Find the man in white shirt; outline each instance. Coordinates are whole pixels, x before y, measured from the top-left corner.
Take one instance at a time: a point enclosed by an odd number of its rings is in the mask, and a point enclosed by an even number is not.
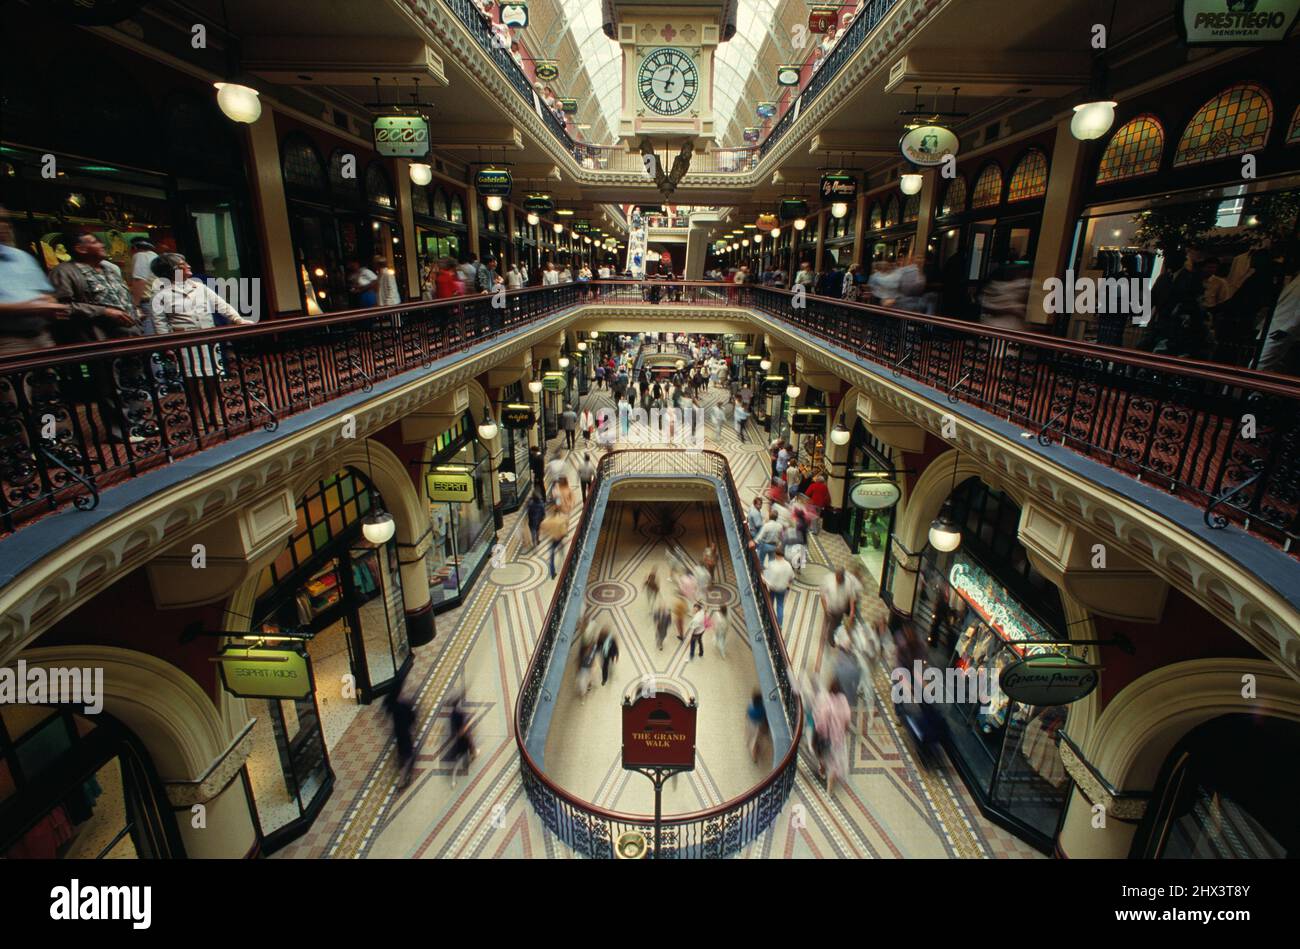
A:
[[[845,568],[839,567],[832,576],[828,577],[823,583],[820,592],[820,597],[824,612],[823,635],[829,643],[834,632],[843,621],[847,627],[851,624],[855,609],[855,599],[852,595],[852,589],[847,581]]]
[[[1258,358],[1256,368],[1265,371],[1279,372],[1287,367],[1290,354],[1300,330],[1300,276],[1293,275],[1280,294],[1266,329],[1266,335],[1263,347]]]
[[[783,626],[783,611],[785,598],[794,576],[793,568],[785,559],[780,548],[776,548],[763,568],[763,580],[768,589],[776,616],[778,627]]]
[[[770,510],[768,519],[754,536],[753,542],[761,563],[765,564],[772,555],[780,543],[783,533],[782,526],[775,510]]]
[[[570,466],[562,450],[557,450],[546,468],[546,487],[548,491],[559,478],[569,478]]]
[[[559,281],[559,274],[556,270],[553,263],[548,263],[543,274],[543,285],[548,286],[558,285]]]
[[[145,334],[153,334],[157,333],[152,316],[151,303],[152,290],[155,277],[151,269],[152,263],[158,256],[153,244],[144,237],[136,237],[131,240],[131,246],[133,251],[129,287]]]

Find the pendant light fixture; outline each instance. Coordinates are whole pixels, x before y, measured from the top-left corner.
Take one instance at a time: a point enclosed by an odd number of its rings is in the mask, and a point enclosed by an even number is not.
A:
[[[362,519],[362,534],[368,542],[376,546],[381,546],[393,538],[396,529],[395,522],[391,514],[384,510],[377,491],[374,487],[373,470],[370,454],[369,439],[365,439],[367,466],[367,473],[371,489],[372,505],[371,511]]]
[[[490,195],[486,197],[485,202],[486,207],[492,212],[496,212],[501,210],[503,206],[503,199],[497,195]]]
[[[1087,141],[1098,139],[1107,133],[1114,122],[1116,102],[1111,100],[1107,92],[1107,66],[1104,49],[1096,54],[1092,64],[1086,102],[1073,106],[1074,114],[1070,124],[1071,132],[1078,140]],[[1105,36],[1107,45],[1111,41],[1117,4],[1118,0],[1113,0],[1110,19]]]
[[[225,1],[222,0],[222,10],[228,56],[227,81],[214,83],[217,93],[218,106],[226,117],[236,122],[247,124],[256,123],[262,112],[262,108],[257,90],[232,80],[238,75],[238,55],[235,42],[229,28],[229,19]]]
[[[923,184],[923,175],[915,171],[910,171],[900,176],[900,189],[903,194],[909,196],[917,194],[921,191]]]
[[[534,378],[529,380],[527,385],[530,392],[535,395],[539,394],[543,388],[543,381],[539,378]]]
[[[834,202],[831,206],[831,216],[838,219],[844,218],[848,212],[848,204],[845,202]]]
[[[570,361],[569,357],[565,356],[560,356],[558,360],[558,364],[560,369],[564,370],[568,369],[570,365]]]
[[[800,387],[796,382],[794,369],[792,368],[789,382],[786,389],[786,394],[792,404],[798,397],[802,391]]]
[[[420,162],[410,162],[408,169],[409,177],[414,184],[421,187],[429,184],[432,180],[432,168],[429,164]]]
[[[553,226],[553,231],[557,236],[562,234],[564,230],[564,225],[560,223],[555,223]]]
[[[529,212],[526,217],[527,224],[530,226],[536,226],[540,220],[539,216],[534,212]]]
[[[773,227],[770,232],[770,235],[773,240],[779,239],[781,231],[780,227]]]
[[[793,223],[796,230],[802,231],[807,227],[807,222],[805,218],[801,217],[795,219]]]
[[[830,434],[830,440],[834,445],[841,446],[848,444],[851,439],[851,432],[845,425],[843,412],[839,418],[832,430]]]
[[[760,361],[759,365],[762,372],[767,373],[771,368],[771,361],[765,358]]]
[[[958,450],[954,460],[953,480],[949,496],[942,507],[938,517],[930,525],[928,538],[930,546],[940,552],[951,552],[956,550],[962,542],[961,528],[955,521],[951,496],[955,486],[957,471],[960,455]]]

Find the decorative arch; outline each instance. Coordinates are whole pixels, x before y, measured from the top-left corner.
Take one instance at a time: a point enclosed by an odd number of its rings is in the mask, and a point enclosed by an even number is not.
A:
[[[993,487],[1006,491],[1021,507],[1025,501],[1014,486],[1005,485],[997,479],[995,473],[981,466],[970,453],[951,449],[934,458],[912,487],[906,506],[902,511],[895,528],[895,535],[909,551],[920,551],[928,539],[929,527],[952,492],[954,483],[959,485],[969,477],[977,477]],[[956,461],[956,476],[954,481],[954,461]]]
[[[304,133],[292,132],[285,136],[281,146],[281,161],[283,178],[286,186],[292,189],[324,192],[328,190],[327,175],[324,162],[319,151],[311,140]]]
[[[968,193],[966,178],[958,173],[947,185],[939,210],[939,218],[961,213],[966,210]]]
[[[1145,112],[1128,121],[1113,134],[1102,155],[1096,179],[1098,185],[1141,177],[1159,172],[1165,145],[1164,127],[1157,116]]]
[[[1230,86],[1202,106],[1185,127],[1176,150],[1173,162],[1173,167],[1188,167],[1252,151],[1265,145],[1273,123],[1274,106],[1266,90],[1256,82],[1240,82]]]
[[[869,220],[869,230],[879,230],[882,228],[883,214],[880,203],[873,203],[870,213]]]
[[[919,219],[920,193],[906,196],[903,204],[902,215],[902,223],[914,223]]]
[[[379,161],[372,161],[366,169],[365,188],[367,200],[370,204],[386,208],[391,208],[395,206],[392,186],[387,173]]]
[[[1007,198],[1007,203],[1041,197],[1046,194],[1049,166],[1048,157],[1041,148],[1029,148],[1017,161],[1010,176]]]
[[[331,153],[329,165],[329,176],[330,188],[336,195],[351,199],[355,202],[359,202],[361,195],[361,179],[356,175],[354,167],[352,177],[346,177],[342,174],[345,151],[341,148],[337,148]]]
[[[463,200],[459,194],[453,193],[450,197],[448,204],[448,220],[454,223],[461,224],[465,224],[464,205]]]
[[[994,207],[1001,203],[1002,196],[1003,176],[1001,166],[996,162],[991,162],[983,168],[976,180],[972,190],[971,201],[971,209]]]
[[[899,223],[900,215],[898,196],[894,195],[889,198],[885,205],[883,226],[887,228],[897,225]]]

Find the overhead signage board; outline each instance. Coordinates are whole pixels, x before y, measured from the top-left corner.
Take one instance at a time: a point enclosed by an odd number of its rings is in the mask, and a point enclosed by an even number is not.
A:
[[[535,422],[534,412],[532,406],[524,403],[511,403],[505,405],[501,411],[501,417],[502,423],[506,428],[514,430],[528,430]]]
[[[791,87],[799,85],[801,72],[801,67],[797,64],[784,64],[777,67],[777,83],[782,86]]]
[[[756,222],[756,226],[759,231],[766,233],[779,226],[777,215],[770,212],[765,212],[758,215]]]
[[[438,502],[461,503],[473,501],[475,496],[475,486],[471,471],[464,466],[437,466],[425,476],[426,490],[429,500]]]
[[[534,72],[537,79],[543,82],[551,82],[559,78],[559,65],[557,61],[545,60],[539,60],[534,63]]]
[[[1182,41],[1188,46],[1257,46],[1283,43],[1300,15],[1300,0],[1178,0],[1175,19]]]
[[[558,372],[548,372],[543,375],[543,386],[545,391],[556,392],[562,391],[565,387],[566,379],[566,374],[562,371]]]
[[[757,127],[747,127],[743,129],[742,136],[744,142],[748,144],[755,144],[759,142],[761,135],[761,128]]]
[[[787,387],[787,378],[783,375],[768,375],[763,378],[760,387],[761,392],[767,395],[771,395],[784,394]]]
[[[846,172],[838,172],[823,175],[820,182],[820,190],[821,198],[824,203],[835,202],[848,202],[856,199],[858,188],[858,180],[856,176]]]
[[[576,113],[578,110],[578,102],[576,98],[559,98],[558,100],[564,113]]]
[[[777,102],[765,101],[757,103],[756,110],[756,114],[763,119],[771,119],[776,116],[778,109]]]
[[[779,209],[779,216],[781,220],[788,221],[807,216],[808,210],[808,206],[807,201],[801,198],[786,198],[782,200]]]
[[[491,167],[480,168],[475,177],[475,187],[481,196],[489,196],[508,197],[511,191],[512,183],[511,173],[506,169]]]
[[[523,203],[525,211],[536,213],[548,213],[554,209],[554,204],[553,199],[550,194],[544,193],[533,193],[526,196]]]
[[[416,114],[377,115],[372,124],[372,132],[376,151],[383,157],[420,158],[427,157],[430,151],[430,141],[428,121],[424,116]]]
[[[312,695],[314,688],[306,654],[295,649],[231,648],[224,649],[218,656],[223,686],[233,695],[248,698],[283,699],[306,699]]]
[[[625,770],[656,768],[690,771],[694,769],[698,705],[672,692],[660,691],[652,695],[642,695],[622,706],[622,765]]]
[[[893,481],[873,479],[863,479],[854,484],[849,493],[850,502],[859,509],[870,510],[886,509],[895,506],[901,497],[901,488]]]
[[[802,407],[794,410],[791,420],[791,427],[793,431],[806,434],[819,433],[825,433],[828,417],[825,409],[817,407]]]
[[[899,148],[904,158],[921,167],[932,167],[941,164],[947,156],[957,154],[960,149],[960,141],[957,135],[946,127],[934,125],[923,125],[908,131],[900,138]]]
[[[1031,655],[1004,667],[999,678],[999,686],[1010,699],[1025,705],[1048,706],[1069,704],[1085,697],[1097,687],[1099,681],[1098,668],[1077,657],[1060,654]]]
[[[524,2],[502,2],[500,6],[500,23],[512,28],[523,29],[528,26],[529,18],[528,4]]]
[[[808,19],[808,31],[816,34],[824,34],[837,25],[839,10],[837,6],[818,5],[813,7],[809,12]]]

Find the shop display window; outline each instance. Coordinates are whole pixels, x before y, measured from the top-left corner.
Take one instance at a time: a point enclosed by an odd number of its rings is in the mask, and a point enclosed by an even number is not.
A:
[[[379,162],[375,160],[367,167],[365,177],[365,184],[367,200],[370,204],[387,209],[391,209],[395,207],[392,187],[387,174]]]
[[[428,500],[432,543],[426,558],[431,599],[436,609],[460,601],[488,556],[495,537],[487,452],[470,434],[474,427],[467,412],[457,426],[440,436],[434,444],[443,446],[441,451],[435,450],[431,464],[466,474],[473,482],[473,499],[454,502]]]
[[[1256,83],[1242,82],[1233,85],[1206,103],[1193,117],[1184,130],[1176,150],[1173,163],[1174,167],[1191,166],[1264,148],[1273,122],[1273,105],[1266,91]]]
[[[1144,176],[1159,172],[1164,149],[1165,139],[1163,126],[1155,115],[1143,114],[1132,119],[1119,128],[1112,136],[1101,158],[1096,181],[1100,185]]]
[[[319,153],[315,147],[305,136],[294,134],[285,137],[281,155],[283,175],[286,185],[322,192],[327,190],[327,178],[324,164]]]

